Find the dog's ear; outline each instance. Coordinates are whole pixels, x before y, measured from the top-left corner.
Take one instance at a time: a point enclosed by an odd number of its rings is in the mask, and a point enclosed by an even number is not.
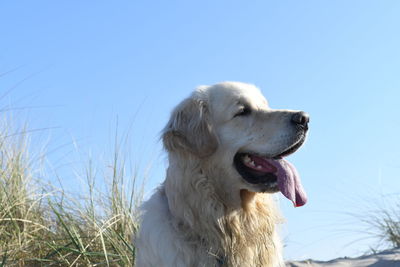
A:
[[[172,113],[170,120],[164,130],[162,137],[165,148],[171,152],[175,151],[188,152],[196,155],[202,158],[211,155],[217,148],[218,144],[218,140],[211,123],[209,111],[207,103],[202,100],[197,100],[192,98],[188,98],[179,105],[176,108]]]

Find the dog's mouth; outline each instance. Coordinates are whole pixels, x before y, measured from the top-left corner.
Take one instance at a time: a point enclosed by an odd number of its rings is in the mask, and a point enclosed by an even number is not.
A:
[[[294,166],[286,160],[282,158],[295,152],[302,144],[305,140],[302,140],[281,153],[272,157],[268,157],[262,156],[256,153],[244,152],[238,152],[234,158],[234,164],[237,170],[246,182],[252,184],[261,186],[265,192],[275,192],[279,191],[287,198],[292,201],[296,207],[303,206],[307,201],[307,196],[301,184],[299,176]]]

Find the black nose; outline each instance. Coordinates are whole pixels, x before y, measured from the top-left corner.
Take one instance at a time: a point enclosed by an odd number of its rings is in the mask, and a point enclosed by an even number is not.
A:
[[[295,124],[300,125],[306,127],[308,126],[309,120],[309,115],[306,113],[302,111],[301,111],[292,115],[291,121]]]

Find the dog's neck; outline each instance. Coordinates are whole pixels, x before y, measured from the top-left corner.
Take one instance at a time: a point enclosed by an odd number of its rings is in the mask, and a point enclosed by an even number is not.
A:
[[[238,190],[230,195],[219,189],[215,182],[218,179],[226,179],[226,172],[217,166],[208,166],[207,173],[202,166],[207,163],[193,156],[189,156],[183,159],[178,155],[170,154],[166,180],[164,185],[170,211],[173,218],[174,227],[179,228],[179,232],[184,234],[188,241],[195,240],[204,245],[203,249],[212,254],[224,259],[224,266],[249,266],[240,264],[247,261],[257,263],[251,266],[270,266],[266,264],[272,253],[276,253],[277,249],[274,245],[275,239],[275,225],[278,219],[275,210],[270,201],[265,201],[269,196],[265,194],[258,194],[243,190]],[[257,247],[267,247],[268,249],[261,253],[255,252]]]

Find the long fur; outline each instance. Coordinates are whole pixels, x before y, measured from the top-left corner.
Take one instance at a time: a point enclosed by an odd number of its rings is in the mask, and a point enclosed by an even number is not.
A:
[[[165,181],[144,205],[140,232],[135,241],[137,252],[136,266],[141,267],[153,266],[157,267],[216,266],[283,266],[280,243],[276,231],[276,226],[281,220],[270,194],[258,193],[243,189],[237,194],[231,192],[229,178],[233,176],[234,170],[219,161],[223,152],[217,152],[223,141],[215,132],[206,96],[199,89],[192,97],[182,102],[174,111],[163,133],[163,142],[168,154],[169,165]]]

